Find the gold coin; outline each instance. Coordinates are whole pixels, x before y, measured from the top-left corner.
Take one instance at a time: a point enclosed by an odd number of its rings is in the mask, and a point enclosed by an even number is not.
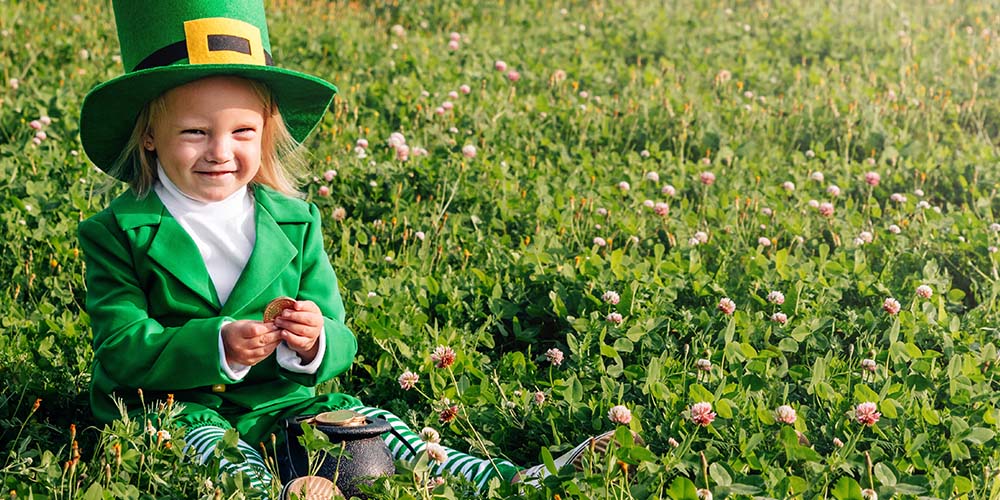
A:
[[[366,417],[356,412],[349,410],[340,410],[321,413],[314,417],[314,421],[320,424],[338,426],[357,426],[366,424]]]
[[[344,496],[334,482],[329,479],[317,476],[305,476],[294,479],[285,486],[281,498],[298,498],[310,500],[331,499]]]
[[[294,309],[295,303],[294,299],[287,297],[278,297],[270,302],[265,308],[263,316],[263,322],[272,322],[286,309]]]

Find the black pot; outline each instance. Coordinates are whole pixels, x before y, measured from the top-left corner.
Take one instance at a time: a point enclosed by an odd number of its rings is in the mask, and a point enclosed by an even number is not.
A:
[[[346,498],[356,496],[363,499],[367,498],[356,485],[363,482],[370,484],[372,478],[395,474],[394,462],[390,452],[381,435],[393,430],[386,420],[366,418],[366,425],[354,426],[338,426],[318,424],[311,424],[328,436],[331,443],[345,443],[343,456],[336,450],[329,452],[316,475],[333,480],[336,475],[336,484]],[[278,458],[279,473],[282,481],[286,483],[298,477],[308,475],[307,454],[297,438],[302,435],[301,422],[310,419],[315,415],[305,415],[283,420],[282,425],[285,430],[285,444]]]

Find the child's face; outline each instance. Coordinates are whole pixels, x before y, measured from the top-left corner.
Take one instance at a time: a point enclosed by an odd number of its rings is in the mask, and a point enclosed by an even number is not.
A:
[[[263,105],[251,86],[241,79],[221,76],[203,79],[174,88],[165,94],[165,112],[152,125],[152,133],[144,139],[144,148],[155,153],[169,179],[188,196],[204,201],[219,201],[245,187],[257,174],[261,161],[261,141],[264,126]]]

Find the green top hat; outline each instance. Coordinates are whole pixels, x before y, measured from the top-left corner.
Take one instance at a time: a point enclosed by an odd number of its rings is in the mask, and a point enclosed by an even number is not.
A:
[[[321,120],[337,90],[335,86],[318,77],[273,66],[263,4],[263,0],[113,0],[125,74],[97,86],[85,97],[81,112],[81,140],[87,155],[101,170],[109,171],[119,157],[131,134],[140,110],[150,101],[171,88],[212,75],[233,75],[261,81],[271,89],[290,133],[296,141],[302,142]]]

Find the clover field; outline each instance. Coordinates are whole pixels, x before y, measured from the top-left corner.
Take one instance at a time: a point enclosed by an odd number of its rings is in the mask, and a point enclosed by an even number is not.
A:
[[[999,258],[1000,4],[994,1],[660,1],[334,2],[274,0],[267,3],[275,63],[327,78],[341,89],[329,114],[306,144],[311,161],[305,196],[323,210],[327,247],[360,349],[353,368],[320,390],[349,392],[398,414],[416,428],[435,427],[446,446],[532,466],[603,430],[622,429],[614,453],[587,461],[586,471],[554,474],[539,489],[493,484],[485,498],[709,498],[1000,498]],[[258,498],[242,477],[218,476],[218,461],[200,468],[184,450],[184,429],[163,426],[164,434],[128,418],[106,427],[94,424],[87,403],[92,350],[76,224],[100,210],[121,190],[88,162],[79,145],[79,106],[90,87],[122,73],[110,1],[0,0],[0,326],[0,490],[14,498]],[[426,458],[371,486],[378,498],[477,498],[469,484],[452,476],[428,485]],[[442,423],[441,412],[455,405],[458,417]],[[215,457],[235,458],[231,441]],[[455,363],[441,363],[450,348]]]

